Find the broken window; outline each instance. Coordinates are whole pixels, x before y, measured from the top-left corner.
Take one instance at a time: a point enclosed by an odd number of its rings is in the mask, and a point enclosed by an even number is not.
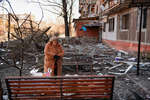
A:
[[[112,19],[109,19],[109,32],[113,32],[114,30],[114,18],[110,18]]]
[[[143,11],[143,28],[146,28],[147,24],[147,8],[144,8]]]
[[[124,29],[129,29],[129,14],[125,14],[127,15],[123,15],[122,18],[121,23],[122,21],[121,25],[121,28]]]

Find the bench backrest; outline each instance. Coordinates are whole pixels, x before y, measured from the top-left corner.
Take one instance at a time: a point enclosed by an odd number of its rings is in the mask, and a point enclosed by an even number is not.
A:
[[[0,100],[2,100],[3,93],[1,80],[0,81]]]
[[[70,76],[52,77],[10,77],[6,78],[6,82],[8,91],[9,97],[10,100],[44,100],[57,99],[61,100],[64,99],[82,99],[97,98],[101,98],[108,99],[112,100],[113,94],[114,76],[97,76],[93,75],[95,76]]]

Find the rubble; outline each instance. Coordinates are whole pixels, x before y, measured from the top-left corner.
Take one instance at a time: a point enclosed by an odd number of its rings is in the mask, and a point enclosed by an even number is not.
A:
[[[122,61],[125,60],[121,57],[115,57],[115,61]]]
[[[86,38],[72,38],[67,41],[69,41],[67,44],[65,39],[60,39],[61,42],[63,46],[65,52],[65,56],[63,58],[63,75],[69,74],[70,75],[87,75],[91,74],[98,75],[105,75],[112,74],[116,76],[115,86],[114,89],[114,100],[131,100],[133,99],[128,99],[133,97],[132,91],[131,93],[128,89],[137,90],[136,92],[145,98],[148,98],[148,96],[150,89],[149,89],[147,84],[150,84],[150,72],[149,74],[150,68],[150,62],[147,61],[142,59],[140,65],[140,72],[141,76],[136,76],[136,64],[137,64],[135,56],[132,56],[126,52],[121,50],[117,51],[115,49],[111,48],[104,44],[100,43],[96,43],[96,41],[91,39]],[[43,72],[44,56],[43,51],[39,52],[35,51],[30,52],[28,49],[25,53],[25,58],[23,70],[23,75],[25,75],[42,76]],[[17,69],[12,68],[11,69],[4,64],[0,59],[0,69],[2,70],[0,73],[1,77],[3,78],[9,75],[17,75],[18,72],[12,71]],[[7,50],[6,51],[3,47],[4,50],[0,52],[5,52],[7,53],[2,53],[2,57],[5,58],[9,58]],[[140,88],[142,87],[146,87],[147,89],[148,90],[142,89],[142,91],[146,91],[145,92],[141,92]],[[135,83],[140,83],[138,82],[143,82],[146,84],[142,84],[140,85]],[[20,64],[19,60],[15,64]],[[137,82],[133,81],[134,78]],[[5,71],[8,72],[4,74]],[[6,66],[6,67],[1,67],[2,66]],[[13,74],[9,73],[13,72]],[[127,75],[129,76],[131,77],[127,77]],[[136,78],[138,79],[137,81]]]
[[[128,61],[130,61],[135,62],[136,60],[136,58],[129,58]]]
[[[121,53],[120,57],[123,53],[125,55],[129,55],[127,54],[129,53],[122,50],[119,50],[118,53]]]

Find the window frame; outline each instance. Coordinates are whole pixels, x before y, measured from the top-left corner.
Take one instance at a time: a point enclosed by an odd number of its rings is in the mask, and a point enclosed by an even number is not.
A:
[[[108,20],[109,25],[108,30],[110,32],[114,32],[115,30],[115,18],[113,17]],[[110,24],[112,20],[113,24]],[[113,27],[112,29],[110,28]],[[111,26],[112,25],[114,26]]]
[[[120,21],[120,30],[123,31],[128,31],[130,27],[130,17],[130,13],[126,13],[122,15],[121,14]],[[126,23],[123,23],[123,18],[125,16],[127,16],[128,14],[128,20],[127,21],[129,22],[124,21]],[[126,25],[125,26],[125,28],[123,28],[123,24],[125,24],[127,24],[128,22],[129,26],[128,24],[126,29]],[[126,18],[125,19],[126,21]]]

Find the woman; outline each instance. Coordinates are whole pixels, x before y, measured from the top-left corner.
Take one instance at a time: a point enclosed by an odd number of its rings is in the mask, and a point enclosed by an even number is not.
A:
[[[44,61],[44,71],[45,73],[48,72],[48,68],[50,68],[52,70],[51,75],[52,76],[57,76],[55,75],[61,76],[62,74],[62,60],[64,55],[64,51],[61,46],[58,42],[58,38],[54,37],[50,39],[50,40],[46,45],[44,51],[45,56]]]

